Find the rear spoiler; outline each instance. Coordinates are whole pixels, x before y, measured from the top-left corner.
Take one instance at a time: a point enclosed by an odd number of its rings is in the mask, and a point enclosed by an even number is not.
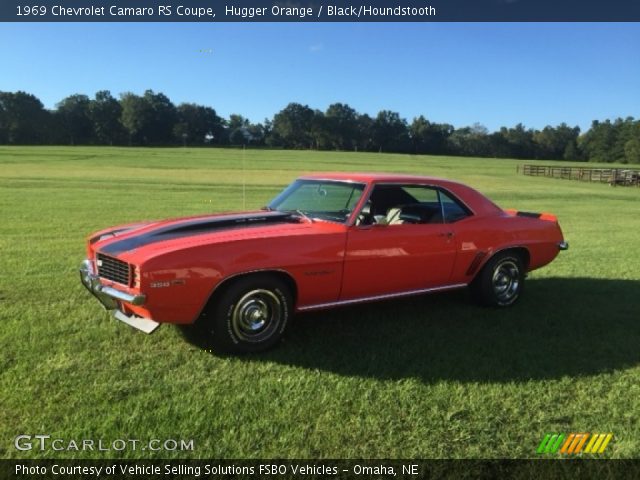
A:
[[[519,216],[533,218],[537,218],[541,220],[556,222],[558,221],[557,217],[553,214],[544,212],[542,213],[520,211],[513,209],[505,209],[504,212],[511,216]]]

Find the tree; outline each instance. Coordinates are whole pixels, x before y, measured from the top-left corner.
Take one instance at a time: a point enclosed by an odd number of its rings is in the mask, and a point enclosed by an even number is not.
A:
[[[264,144],[265,136],[267,133],[266,127],[259,123],[254,124],[240,114],[231,114],[227,123],[227,135],[231,144],[234,145],[249,145],[247,144],[257,145]]]
[[[529,158],[536,158],[536,149],[534,145],[533,135],[533,131],[529,129],[526,129],[522,123],[518,123],[515,127],[511,128],[502,127],[500,130],[500,135],[502,135],[508,146],[509,152],[509,157],[522,159]]]
[[[163,93],[155,93],[151,90],[146,90],[142,97],[131,93],[126,93],[121,96],[122,116],[122,122],[129,135],[130,143],[147,144],[165,144],[172,143],[174,139],[174,129],[177,119],[176,108]]]
[[[310,133],[313,143],[313,147],[317,149],[326,149],[331,148],[330,137],[328,129],[327,121],[323,112],[318,109],[314,110],[311,122],[311,128]]]
[[[34,144],[43,143],[49,140],[48,133],[48,126],[50,128],[49,115],[38,98],[25,92],[19,91],[14,93],[10,92],[0,92],[0,141],[12,144]]]
[[[93,127],[89,111],[90,101],[88,96],[81,94],[75,94],[65,98],[56,105],[57,109],[57,117],[61,122],[66,136],[70,145],[81,144],[86,144],[90,143],[92,139]]]
[[[313,110],[306,105],[302,105],[297,103],[291,103],[275,115],[273,121],[271,134],[278,143],[274,145],[292,148],[312,148],[314,144],[314,139],[311,133],[315,114]]]
[[[357,148],[364,151],[372,150],[374,142],[373,137],[374,120],[367,114],[363,114],[358,117],[357,136],[357,140],[358,144]]]
[[[249,143],[250,137],[248,130],[250,124],[249,120],[238,114],[231,114],[227,123],[227,129],[229,142],[233,145],[245,145]]]
[[[219,117],[214,109],[210,107],[206,107],[191,103],[182,103],[176,109],[177,121],[174,126],[173,131],[174,136],[184,144],[191,144],[200,145],[211,142],[220,143],[225,132],[223,119]]]
[[[256,145],[264,145],[265,136],[267,135],[267,129],[264,125],[259,123],[255,124],[251,123],[247,128],[247,131],[249,135],[249,140],[251,144]]]
[[[8,136],[9,136],[7,123],[8,113],[2,101],[2,92],[0,92],[0,144],[4,144],[8,143]]]
[[[372,126],[373,140],[375,147],[380,151],[399,152],[408,151],[409,147],[409,138],[406,120],[400,118],[398,113],[386,110],[379,112],[374,121]]]
[[[579,146],[585,153],[589,161],[608,162],[612,162],[616,161],[616,156],[614,152],[614,146],[616,142],[616,134],[614,125],[608,120],[601,122],[594,120],[589,130],[580,139]]]
[[[357,112],[347,104],[335,103],[329,106],[324,115],[327,147],[339,150],[351,150],[357,147],[359,134],[359,121]]]
[[[247,128],[250,124],[249,120],[238,114],[231,114],[227,123],[227,128],[231,131],[242,128]]]
[[[563,153],[563,159],[571,161],[585,161],[577,145],[576,141],[572,142],[568,143]]]
[[[539,158],[550,159],[557,159],[578,160],[577,139],[580,132],[580,127],[568,127],[566,123],[562,123],[556,127],[547,126],[542,130],[534,133],[533,138]]]
[[[127,134],[120,120],[122,115],[122,108],[118,100],[114,98],[108,90],[104,90],[96,92],[94,100],[90,101],[88,114],[92,125],[93,133],[93,137],[97,143],[111,145],[121,143]]]
[[[233,130],[229,136],[229,140],[232,145],[246,145],[248,142],[248,136],[245,130],[241,128],[236,128],[238,129]]]
[[[124,143],[144,145],[170,144],[197,145],[213,144],[262,145],[285,148],[303,148],[447,154],[484,157],[560,159],[582,161],[640,163],[640,121],[631,117],[600,121],[594,120],[590,128],[581,136],[579,127],[570,127],[565,122],[557,126],[547,126],[539,131],[526,128],[521,122],[512,128],[504,127],[491,133],[481,124],[455,129],[450,125],[431,122],[422,115],[414,118],[410,125],[396,112],[382,109],[375,118],[358,112],[345,103],[333,103],[323,112],[298,103],[291,103],[271,118],[255,125],[240,114],[231,114],[227,122],[212,108],[190,103],[182,103],[176,107],[166,95],[147,89],[142,96],[126,91],[117,101],[108,90],[96,92],[94,100],[78,93],[62,99],[55,110],[47,111],[37,97],[24,92],[0,92],[0,144],[70,143],[75,144],[93,143],[110,145]]]
[[[164,144],[171,143],[173,139],[173,129],[177,119],[176,108],[167,96],[161,93],[154,93],[153,90],[146,90],[143,97],[148,104],[151,112],[150,122],[146,126],[145,133],[149,142],[153,144]]]
[[[630,116],[621,122],[616,122],[616,126],[618,130],[618,133],[615,151],[621,151],[624,163],[640,163],[640,120],[636,121]]]
[[[626,162],[631,163],[640,163],[640,139],[633,139],[628,141],[625,145],[625,156]]]
[[[129,92],[121,95],[120,103],[122,110],[121,122],[129,136],[129,144],[147,143],[146,133],[149,127],[153,114],[151,107],[144,98]]]
[[[447,142],[454,130],[453,126],[446,124],[438,124],[429,122],[423,115],[415,118],[409,127],[409,134],[411,138],[411,142],[415,153],[424,153],[440,155],[447,153]]]
[[[451,153],[455,155],[470,156],[490,156],[492,151],[491,146],[496,142],[495,134],[490,137],[486,127],[478,123],[476,123],[470,127],[464,127],[453,131],[449,138],[449,148]]]

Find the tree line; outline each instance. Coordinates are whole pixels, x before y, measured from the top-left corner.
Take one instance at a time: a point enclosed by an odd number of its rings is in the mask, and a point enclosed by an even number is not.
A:
[[[347,104],[337,103],[330,105],[324,112],[298,103],[291,103],[263,123],[253,123],[238,113],[222,119],[212,107],[189,103],[173,104],[165,94],[148,90],[141,96],[127,91],[116,98],[107,90],[96,92],[94,98],[81,94],[71,95],[61,100],[52,111],[45,108],[37,96],[24,92],[0,92],[0,144],[116,145],[169,146],[241,145],[299,149],[375,151],[422,154],[531,159],[640,163],[640,121],[631,117],[600,121],[594,120],[586,132],[563,123],[538,130],[527,128],[521,123],[492,132],[480,124],[460,128],[444,123],[435,123],[420,115],[409,122],[396,112],[383,109],[375,117],[359,113]]]

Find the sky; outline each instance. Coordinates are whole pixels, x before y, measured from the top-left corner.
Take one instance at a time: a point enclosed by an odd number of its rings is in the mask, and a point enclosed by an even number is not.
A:
[[[140,94],[149,89],[166,94],[174,103],[193,102],[215,108],[219,115],[240,114],[255,122],[270,118],[290,102],[298,102],[322,110],[337,102],[347,103],[359,112],[375,116],[379,110],[393,110],[409,121],[422,114],[431,121],[462,127],[479,123],[491,130],[520,123],[538,129],[563,122],[587,130],[592,120],[631,116],[640,118],[640,23],[509,23],[493,24],[471,23],[201,23],[186,24],[156,23],[26,23],[16,24],[0,23],[0,91],[22,90],[36,95],[47,108],[54,108],[56,103],[70,94],[81,93],[93,96],[98,90],[110,90],[114,96],[129,91]]]

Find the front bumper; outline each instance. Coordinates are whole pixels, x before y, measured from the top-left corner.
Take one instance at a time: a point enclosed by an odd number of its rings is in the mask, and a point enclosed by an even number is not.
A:
[[[118,301],[120,301],[138,306],[144,304],[147,297],[143,294],[132,295],[108,286],[102,285],[97,274],[94,271],[92,263],[88,260],[84,260],[81,265],[80,270],[80,276],[82,284],[95,296],[106,309],[111,310],[118,308]]]
[[[81,265],[79,270],[81,282],[91,294],[95,296],[105,309],[114,311],[115,318],[146,333],[150,333],[158,327],[159,323],[147,318],[140,317],[133,315],[127,315],[120,310],[119,302],[127,303],[136,306],[144,305],[147,297],[143,294],[132,295],[112,287],[106,286],[101,283],[97,274],[94,270],[92,262],[88,260],[84,260]]]

